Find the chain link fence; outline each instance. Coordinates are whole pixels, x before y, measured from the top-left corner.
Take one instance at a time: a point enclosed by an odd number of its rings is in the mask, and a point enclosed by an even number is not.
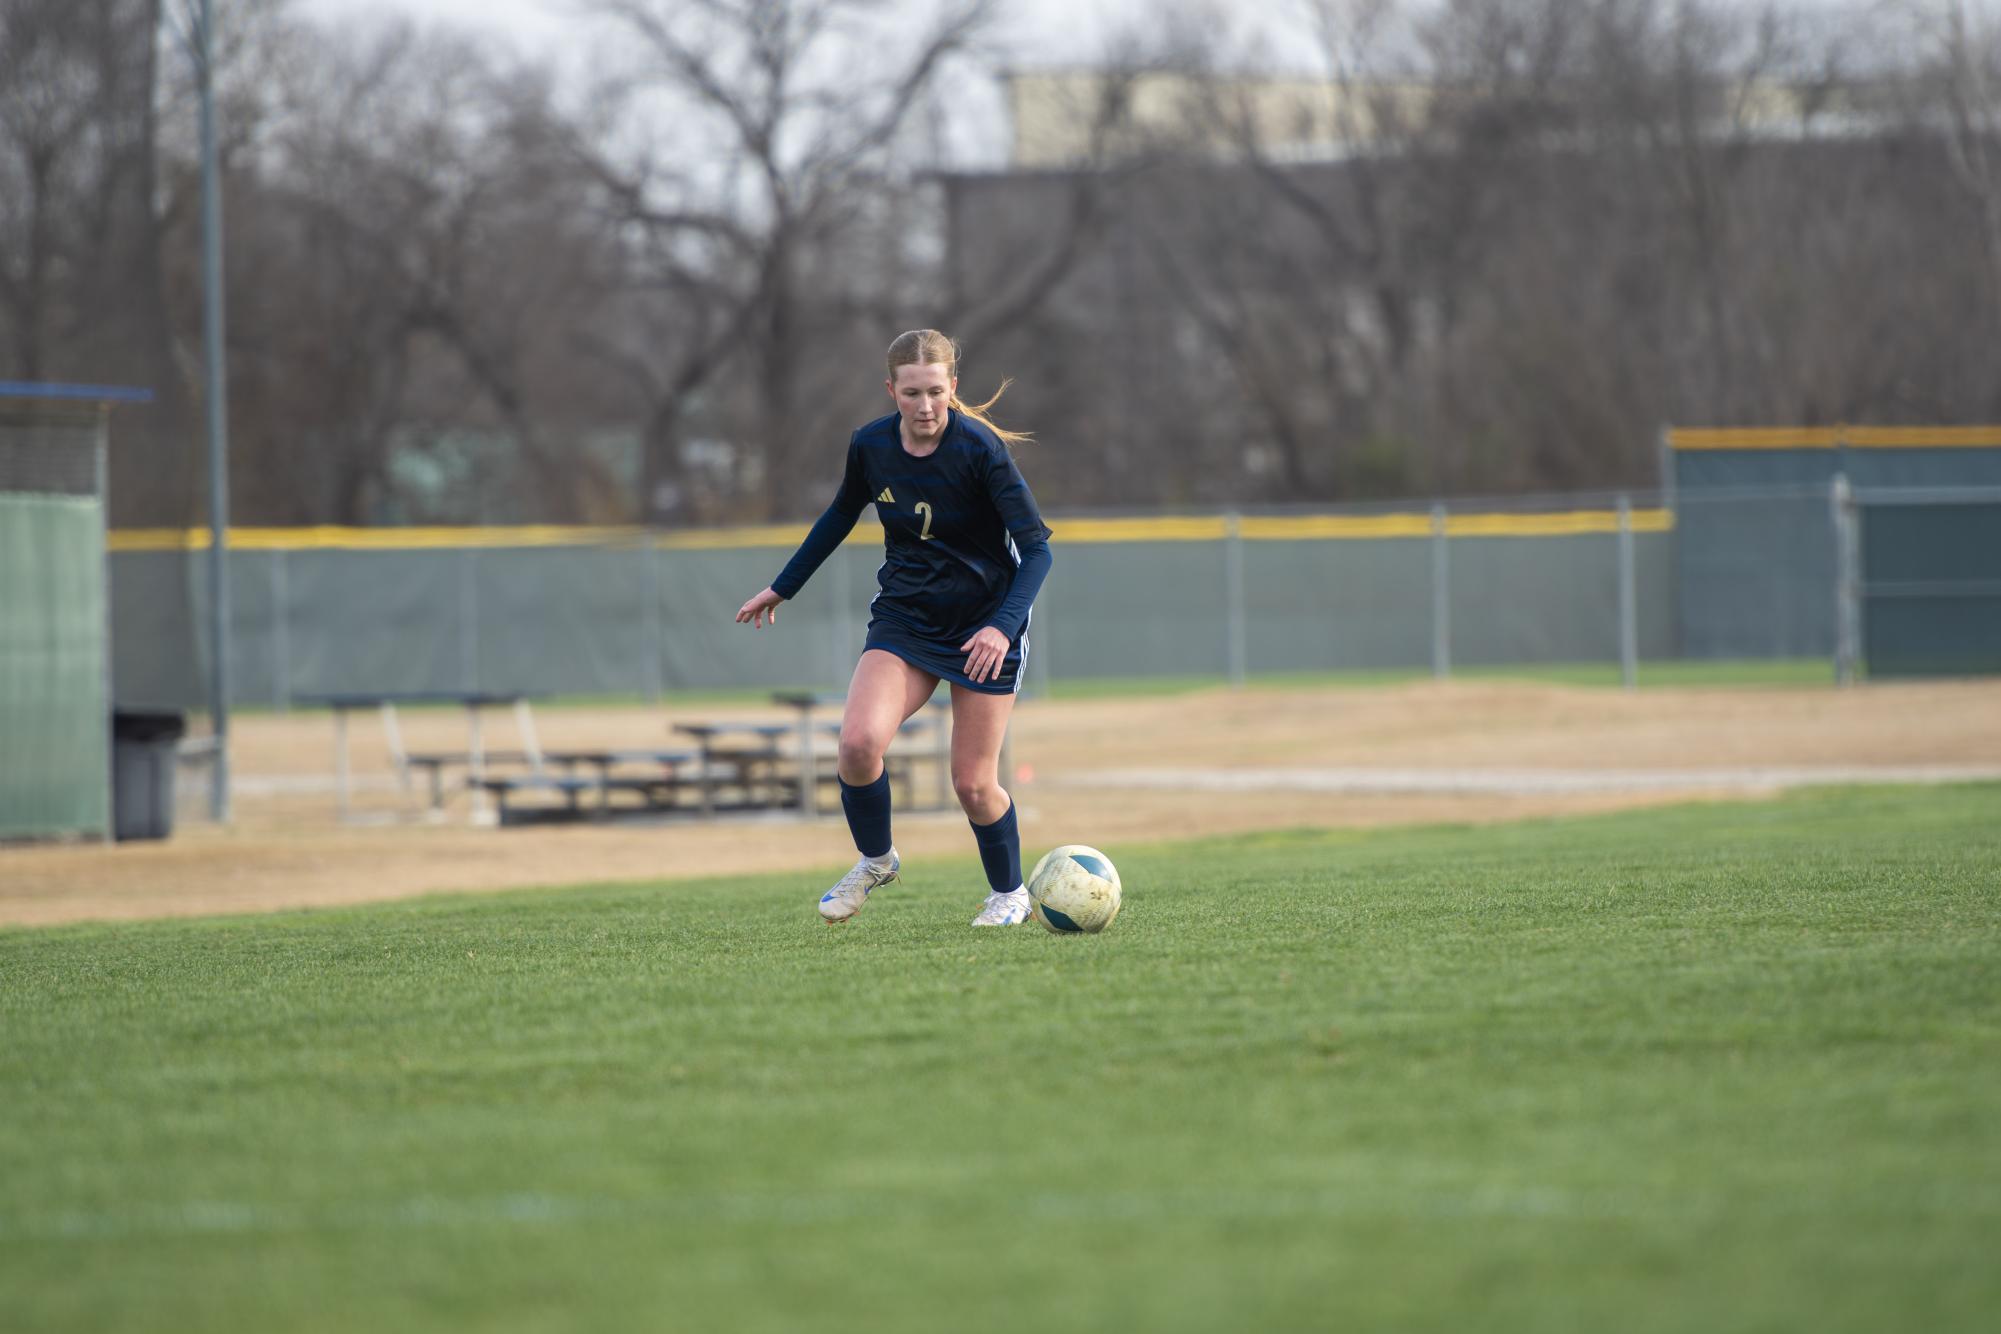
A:
[[[1604,497],[1570,508],[1513,509],[1465,503],[1411,510],[1161,517],[1051,517],[1057,565],[1033,613],[1027,690],[1088,678],[1168,676],[1235,680],[1276,673],[1426,670],[1522,663],[1622,663],[1630,675],[1644,659],[1678,657],[1682,640],[1673,518],[1650,496]],[[231,539],[231,682],[235,704],[285,709],[297,698],[335,694],[508,691],[575,696],[658,696],[667,692],[845,684],[859,653],[881,553],[875,526],[864,523],[781,616],[777,629],[754,632],[733,623],[734,610],[775,575],[804,529],[685,534],[532,530],[245,532]],[[198,622],[206,613],[202,553],[175,534],[116,534],[112,560],[119,698],[199,709],[206,678],[200,638],[160,609],[191,602]],[[1758,657],[1759,644],[1731,644],[1733,654]]]

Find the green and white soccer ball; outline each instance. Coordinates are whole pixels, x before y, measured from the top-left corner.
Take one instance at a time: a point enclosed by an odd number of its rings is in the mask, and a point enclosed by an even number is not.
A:
[[[1064,845],[1049,852],[1036,865],[1025,886],[1032,901],[1032,916],[1052,932],[1060,934],[1095,933],[1109,926],[1120,910],[1122,890],[1118,873],[1108,856],[1086,845]]]

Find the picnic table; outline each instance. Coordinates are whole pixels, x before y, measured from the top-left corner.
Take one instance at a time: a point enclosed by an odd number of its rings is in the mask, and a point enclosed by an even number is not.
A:
[[[406,788],[414,768],[430,769],[431,817],[442,818],[444,793],[441,769],[451,763],[467,764],[469,786],[477,787],[488,763],[517,758],[539,768],[542,759],[528,693],[487,691],[411,691],[403,692],[304,694],[294,696],[294,703],[333,711],[339,819],[351,821],[351,775],[348,736],[348,714],[356,709],[377,711],[391,755]],[[397,706],[456,705],[466,711],[467,745],[465,752],[410,753],[403,744]],[[488,752],[484,743],[483,714],[490,707],[511,707],[522,743],[520,750]],[[488,822],[488,814],[476,800],[473,815],[474,823]]]
[[[838,711],[845,707],[845,694],[831,692],[779,691],[771,695],[774,703],[794,709],[799,716],[793,725],[799,777],[797,799],[802,818],[817,817],[819,785],[839,778],[833,764],[824,772],[820,771],[815,736],[830,734],[838,738],[841,724]],[[897,741],[886,758],[886,764],[900,771],[915,802],[917,764],[929,761],[935,770],[935,808],[947,808],[950,796],[950,740],[948,711],[934,700],[928,702],[900,726]],[[838,714],[832,719],[814,717],[819,711],[831,708]]]
[[[540,767],[525,773],[486,776],[476,781],[496,802],[497,823],[505,826],[533,818],[546,818],[552,812],[566,818],[608,819],[614,812],[614,793],[637,796],[638,804],[627,809],[643,813],[673,810],[689,780],[681,769],[697,758],[696,752],[685,750],[611,749],[546,751],[543,756],[548,765],[563,768],[561,775]],[[512,799],[529,792],[552,792],[564,798],[561,807],[509,806]],[[587,808],[581,799],[591,793],[598,800]],[[579,775],[581,766],[596,772]]]
[[[406,791],[417,773],[426,775],[427,817],[443,820],[450,787],[446,772],[459,764],[467,769],[463,787],[473,795],[472,821],[481,824],[513,823],[532,818],[605,818],[614,813],[616,795],[637,800],[627,810],[663,812],[681,808],[690,792],[701,815],[713,816],[720,810],[770,810],[791,807],[810,820],[820,813],[819,791],[838,782],[835,755],[845,695],[827,692],[776,691],[773,701],[797,713],[791,722],[763,719],[678,722],[672,728],[693,743],[692,749],[613,748],[548,750],[539,743],[529,694],[497,691],[416,691],[300,695],[297,702],[332,710],[340,820],[352,821],[348,714],[361,708],[378,712],[390,754]],[[950,712],[934,699],[904,722],[885,762],[907,793],[908,809],[944,809],[950,806]],[[410,751],[403,742],[398,706],[454,705],[465,710],[468,743],[464,750]],[[498,706],[513,710],[520,742],[516,748],[490,749],[485,744],[483,713]],[[559,804],[520,804],[516,799],[535,794],[555,795]],[[918,791],[924,765],[932,766],[928,804]],[[515,771],[493,773],[494,766],[511,766]]]
[[[791,723],[760,721],[714,721],[674,724],[674,729],[694,739],[699,751],[700,808],[705,816],[717,813],[716,788],[726,785],[738,788],[741,807],[777,806],[785,803],[785,791],[801,778],[784,775],[778,764],[787,756],[777,740],[795,731]]]

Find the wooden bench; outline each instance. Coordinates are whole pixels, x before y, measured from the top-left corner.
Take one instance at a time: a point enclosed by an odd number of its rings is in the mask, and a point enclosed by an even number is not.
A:
[[[699,758],[696,751],[623,748],[548,751],[543,759],[564,769],[563,779],[597,783],[601,790],[601,803],[609,808],[609,793],[614,790],[647,793],[648,809],[669,809],[677,805],[677,795],[701,779],[699,773],[691,770]],[[587,766],[595,770],[595,778],[577,775],[578,768]]]
[[[668,771],[676,771],[699,758],[697,752],[684,749],[667,750],[653,749],[615,748],[544,751],[543,758],[547,763],[562,766],[566,772],[572,772],[580,766],[593,766],[602,774],[608,774],[615,768],[630,766],[655,766]]]
[[[724,807],[717,799],[717,791],[734,787],[741,798],[731,806],[736,809],[766,809],[788,803],[798,786],[798,774],[784,772],[783,763],[794,756],[779,741],[796,731],[791,723],[760,721],[719,721],[674,724],[674,729],[695,739],[700,752],[697,780],[703,814],[712,815]]]
[[[892,782],[904,784],[904,810],[946,809],[951,805],[949,707],[935,696],[903,723],[884,760]],[[845,708],[844,693],[783,691],[773,694],[774,702],[796,710],[794,753],[799,777],[794,794],[802,815],[811,819],[819,813],[818,791],[828,787],[838,787],[836,746],[821,746],[818,740],[829,735],[839,738],[840,719],[815,719],[818,712]],[[925,764],[934,765],[935,781],[928,806],[921,795],[918,774]]]
[[[607,819],[623,810],[632,813],[653,813],[674,809],[683,784],[672,772],[654,776],[625,776],[603,773],[593,776],[533,772],[483,777],[473,782],[496,802],[498,824],[505,825],[552,819]],[[520,805],[515,799],[526,793],[553,793],[562,797],[562,805]],[[640,798],[636,804],[621,809],[613,803],[613,793],[630,793]],[[586,805],[584,797],[595,794],[596,801]]]
[[[409,771],[426,771],[430,810],[435,813],[443,813],[446,798],[445,769],[454,766],[466,766],[470,772],[476,761],[481,767],[511,764],[537,764],[541,757],[537,754],[521,750],[484,751],[477,756],[468,751],[424,752],[406,752],[401,755],[399,763],[407,786]]]
[[[950,772],[950,733],[944,716],[921,713],[905,721],[884,757],[884,767],[892,783],[903,788],[900,810],[945,810],[951,805]],[[825,766],[815,765],[813,775],[817,789],[838,788],[838,740],[841,724],[837,719],[818,724],[818,735],[832,739],[833,745],[815,749],[815,755],[829,760]],[[921,795],[920,774],[928,765],[933,781],[928,804]]]

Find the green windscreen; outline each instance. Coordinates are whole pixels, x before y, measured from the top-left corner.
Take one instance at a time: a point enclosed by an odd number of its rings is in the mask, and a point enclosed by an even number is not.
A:
[[[107,641],[101,503],[93,497],[0,493],[0,839],[104,835],[108,830]]]
[[[1980,499],[1987,494],[1968,489],[1963,500],[1948,494],[1898,502],[1894,493],[1879,492],[1862,506],[1863,652],[1870,677],[1992,674],[2001,671],[2001,502]]]

